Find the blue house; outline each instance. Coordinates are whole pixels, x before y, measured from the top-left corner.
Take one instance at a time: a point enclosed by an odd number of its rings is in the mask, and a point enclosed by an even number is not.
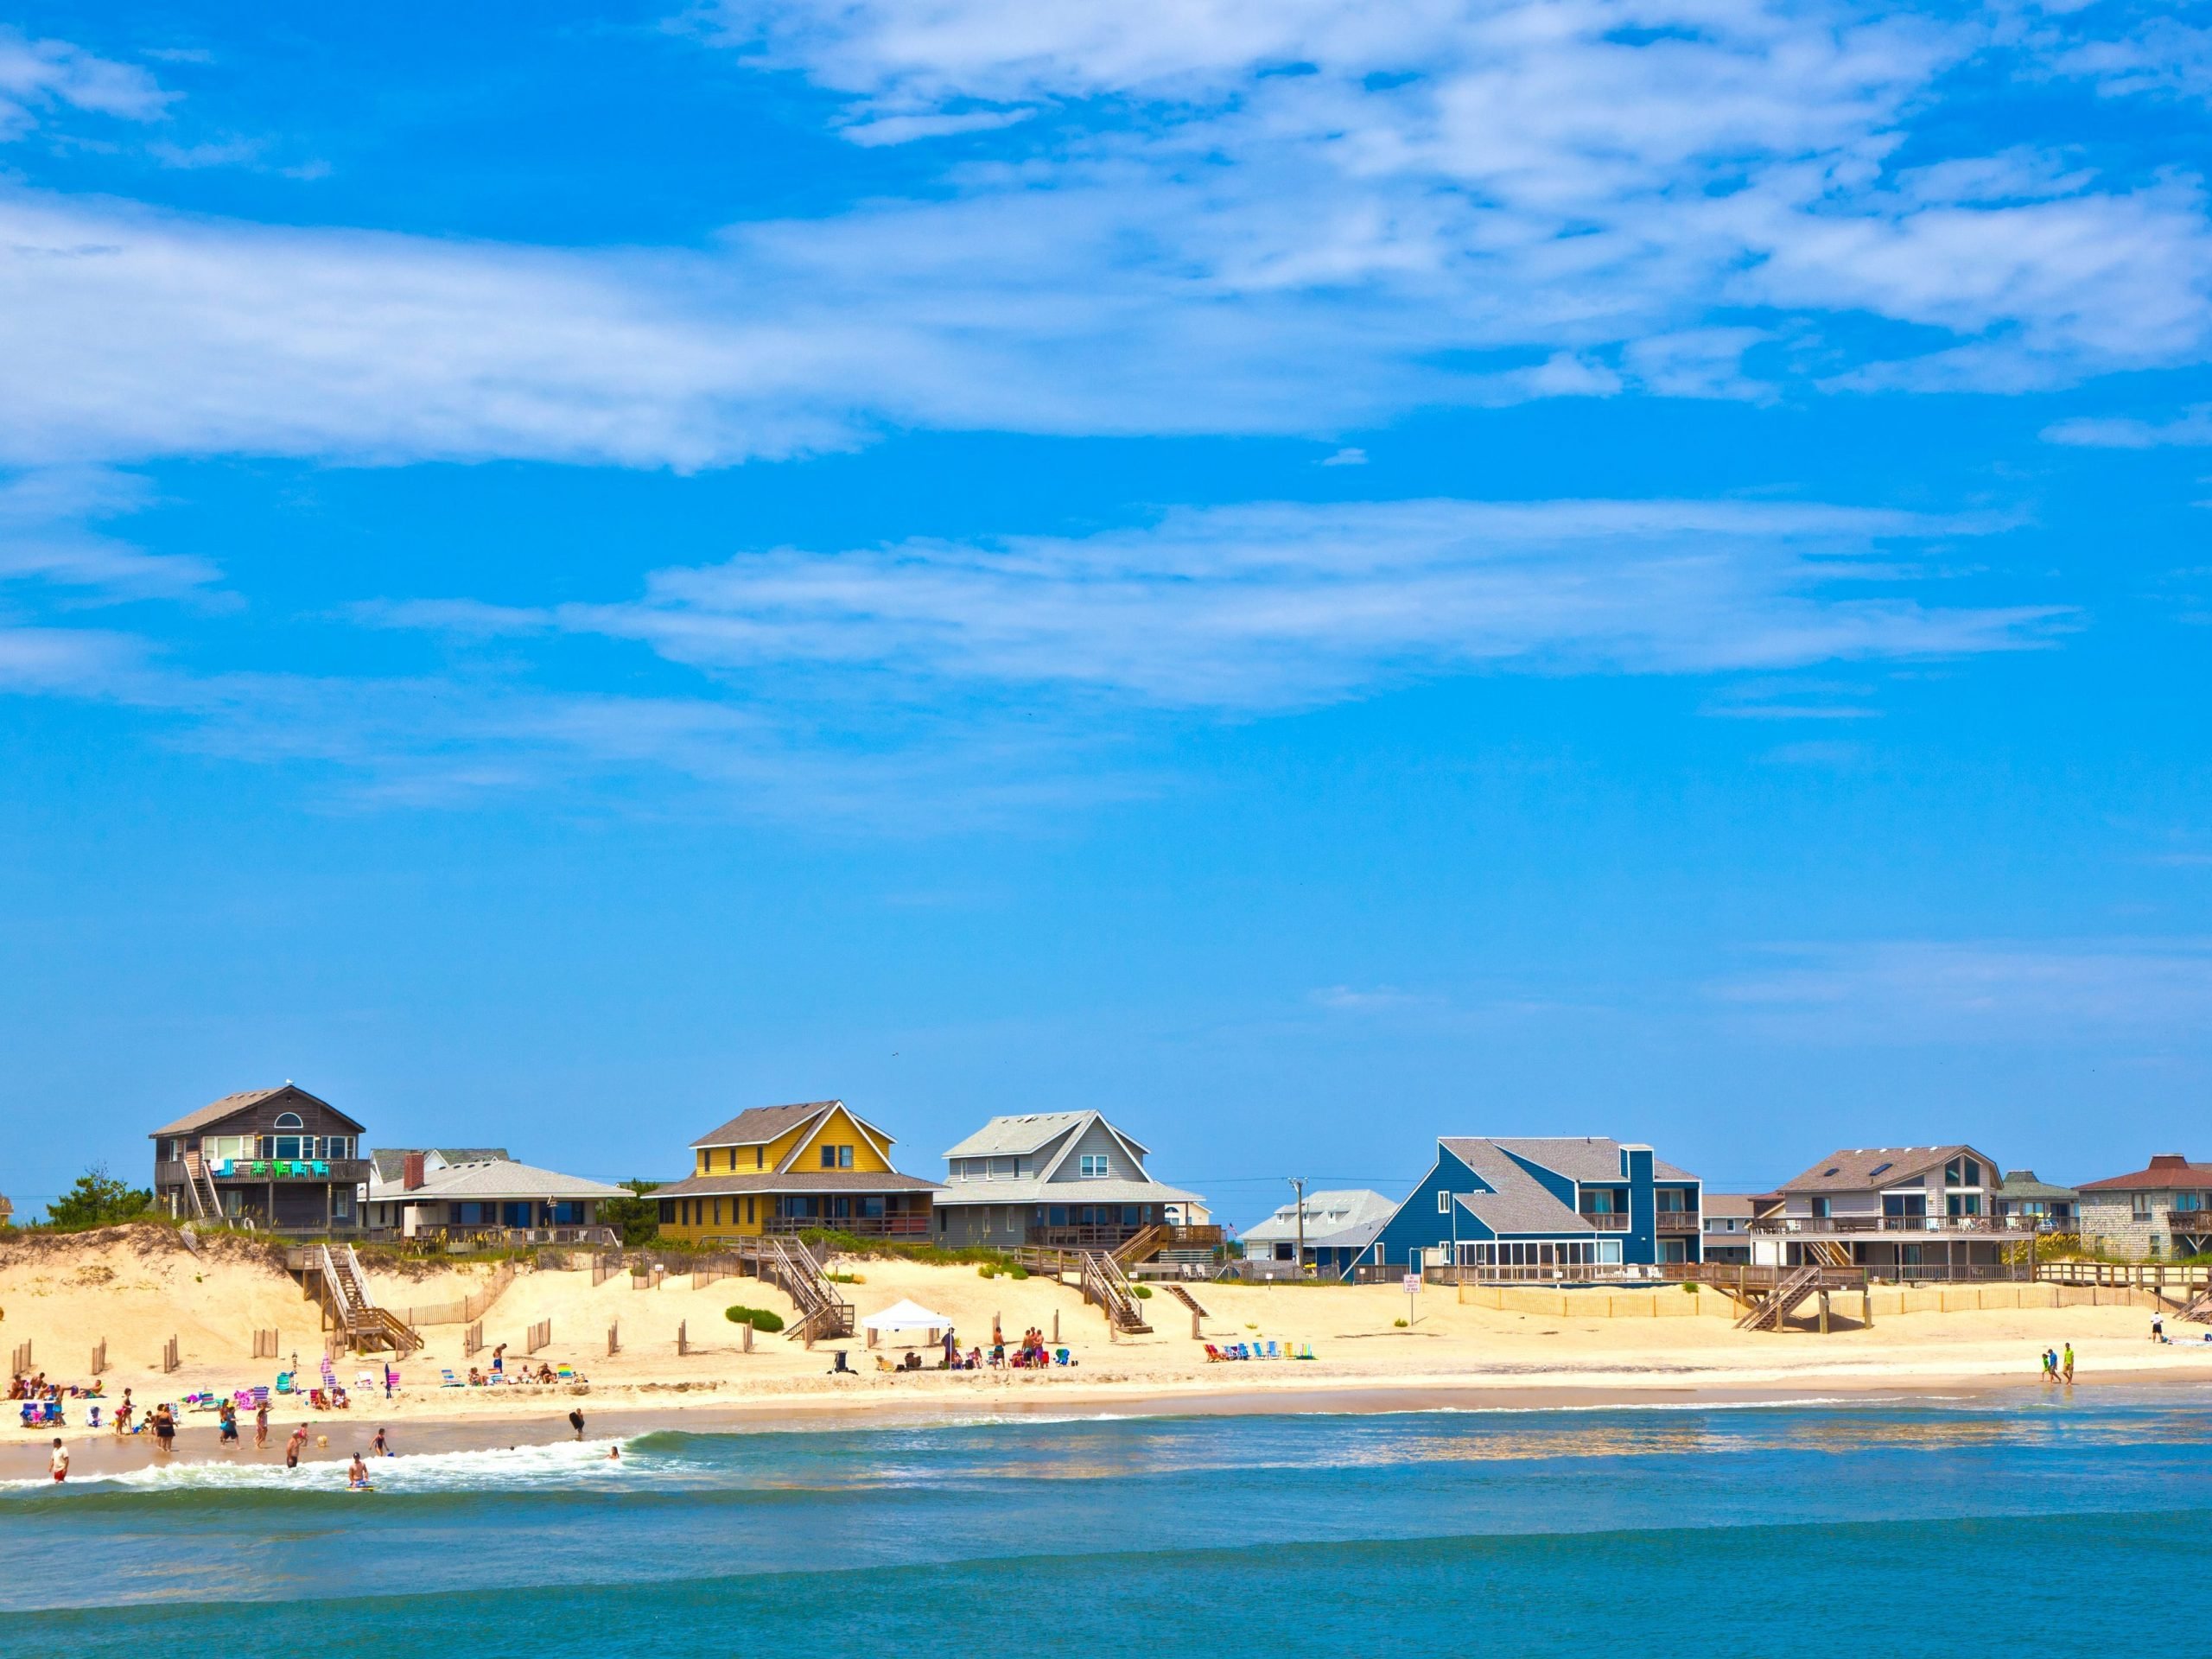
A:
[[[1568,1276],[1575,1268],[1700,1260],[1703,1184],[1697,1177],[1656,1159],[1650,1147],[1600,1138],[1529,1138],[1442,1137],[1432,1172],[1392,1215],[1363,1260],[1414,1269],[1450,1265],[1511,1270],[1505,1276]]]

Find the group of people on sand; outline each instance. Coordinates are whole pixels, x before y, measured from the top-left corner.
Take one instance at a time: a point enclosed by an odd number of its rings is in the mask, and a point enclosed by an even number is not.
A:
[[[2069,1342],[2063,1345],[2063,1355],[2059,1351],[2047,1349],[2042,1357],[2043,1376],[2047,1382],[2069,1384],[2074,1381],[2075,1357],[2071,1345]]]
[[[18,1373],[12,1377],[8,1399],[12,1402],[45,1402],[73,1398],[103,1398],[103,1388],[98,1379],[88,1384],[65,1384],[48,1378],[42,1371],[34,1374]]]

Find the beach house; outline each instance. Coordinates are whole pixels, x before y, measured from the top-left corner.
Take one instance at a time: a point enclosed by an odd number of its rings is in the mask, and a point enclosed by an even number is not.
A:
[[[671,1240],[696,1243],[723,1237],[825,1230],[865,1236],[928,1239],[935,1182],[897,1172],[891,1160],[892,1137],[836,1100],[749,1109],[691,1143],[690,1176],[657,1189],[660,1233]]]
[[[289,1234],[346,1234],[359,1229],[359,1197],[370,1167],[359,1153],[362,1124],[289,1081],[281,1086],[228,1095],[153,1130],[156,1204],[175,1217],[221,1220]]]
[[[1999,1263],[2007,1241],[2035,1232],[2031,1219],[2000,1217],[1994,1205],[2000,1178],[1993,1159],[1968,1144],[1840,1149],[1773,1192],[1756,1198],[1751,1228],[1754,1262],[1794,1266],[1811,1262],[1869,1268],[1883,1277],[1961,1277]]]
[[[517,1243],[617,1242],[598,1222],[601,1205],[629,1195],[623,1187],[516,1162],[501,1148],[380,1148],[371,1151],[365,1225],[371,1236],[468,1238],[493,1237]]]
[[[2075,1229],[2080,1195],[2075,1189],[2041,1181],[2031,1169],[2006,1172],[1993,1199],[1996,1215],[2020,1226],[2032,1225],[2038,1231],[2072,1233]]]
[[[1181,1219],[1203,1211],[1199,1195],[1157,1181],[1146,1168],[1149,1149],[1094,1110],[998,1116],[945,1152],[947,1181],[935,1198],[938,1242],[951,1245],[1120,1249],[1142,1236],[1153,1247],[1147,1257],[1162,1249],[1211,1252],[1222,1241],[1222,1230],[1210,1222]]]
[[[1703,1198],[1702,1259],[1707,1262],[1749,1262],[1751,1259],[1750,1225],[1754,1208],[1750,1195],[1707,1192]]]
[[[1702,1181],[1656,1157],[1651,1147],[1600,1137],[1489,1138],[1440,1137],[1433,1170],[1392,1214],[1363,1261],[1415,1271],[1456,1263],[1501,1277],[1569,1277],[1577,1272],[1701,1259]]]
[[[1241,1235],[1248,1272],[1270,1277],[1278,1264],[1286,1274],[1300,1263],[1300,1247],[1302,1238],[1304,1267],[1327,1276],[1343,1277],[1368,1250],[1397,1207],[1395,1201],[1370,1189],[1318,1190],[1285,1205]]]
[[[2154,1155],[2142,1170],[2083,1184],[2079,1189],[2078,1224],[2082,1242],[2093,1249],[2132,1259],[2170,1259],[2212,1252],[2212,1165],[2194,1163],[2178,1152]]]

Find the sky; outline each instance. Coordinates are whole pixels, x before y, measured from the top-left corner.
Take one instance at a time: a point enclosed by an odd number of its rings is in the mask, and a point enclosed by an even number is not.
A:
[[[1764,1190],[1838,1146],[1964,1141],[2063,1181],[2212,1151],[2212,864],[2206,652],[2212,608],[2212,4],[2066,0],[1904,7],[1770,0],[747,0],[316,13],[111,0],[0,12],[0,1185],[26,1211],[95,1162],[144,1179],[151,1128],[225,1092],[295,1080],[366,1123],[372,1144],[470,1143],[606,1179],[680,1174],[690,1140],[747,1106],[836,1096],[888,1130],[916,1173],[991,1113],[1098,1108],[1239,1224],[1283,1200],[1286,1178],[1402,1191],[1445,1134],[1598,1134],[1649,1142],[1720,1190]]]

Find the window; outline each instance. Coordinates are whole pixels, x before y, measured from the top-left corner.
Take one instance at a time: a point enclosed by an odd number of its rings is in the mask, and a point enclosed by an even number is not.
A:
[[[1832,1200],[1826,1197],[1815,1197],[1810,1200],[1810,1212],[1813,1217],[1818,1218],[1828,1218],[1832,1213]]]
[[[1079,1155],[1079,1177],[1083,1179],[1100,1179],[1107,1177],[1109,1173],[1108,1155],[1101,1154],[1087,1154]]]
[[[296,1135],[275,1136],[275,1147],[274,1157],[281,1160],[295,1160],[302,1157],[301,1146],[301,1137]]]
[[[1978,1186],[1981,1185],[1981,1167],[1975,1159],[1961,1157],[1949,1160],[1945,1168],[1945,1185],[1949,1186]]]
[[[298,1130],[303,1127],[302,1120],[297,1114],[289,1111],[280,1114],[276,1119],[273,1127],[278,1129],[289,1129]]]
[[[1886,1193],[1883,1195],[1883,1213],[1886,1219],[1924,1219],[1926,1213],[1926,1194],[1921,1192]]]
[[[2148,1222],[2153,1214],[2152,1195],[2147,1192],[2138,1192],[2131,1195],[2132,1217],[2137,1222]]]
[[[1954,1217],[1979,1216],[1981,1212],[1981,1195],[1978,1192],[1955,1192],[1946,1195],[1946,1211],[1948,1215]]]
[[[841,1144],[837,1148],[837,1166],[842,1169],[851,1169],[854,1166],[855,1147],[849,1144]]]
[[[1450,1192],[1444,1191],[1440,1191],[1437,1195],[1437,1209],[1440,1215],[1450,1211],[1452,1200]]]
[[[1886,1161],[1875,1166],[1869,1173],[1869,1179],[1878,1178],[1893,1167],[1893,1163]]]

